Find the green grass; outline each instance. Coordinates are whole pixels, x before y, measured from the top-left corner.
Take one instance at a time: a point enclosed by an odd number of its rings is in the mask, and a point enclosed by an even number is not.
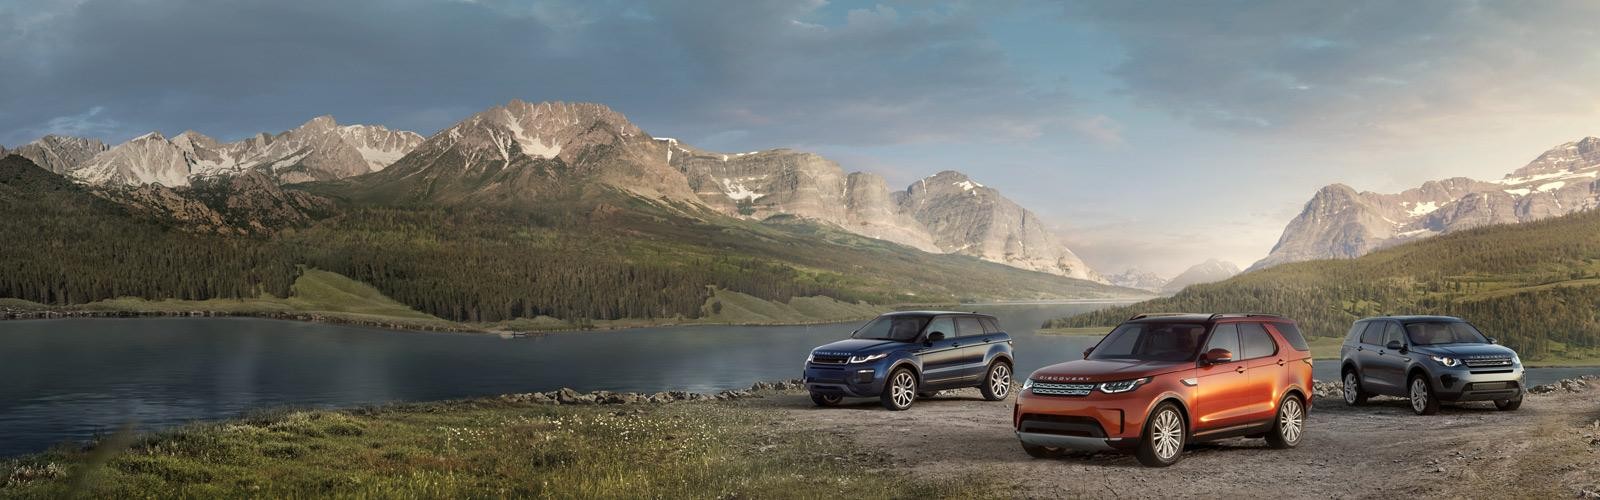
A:
[[[181,313],[197,311],[234,314],[290,313],[323,315],[350,321],[389,324],[400,327],[459,329],[475,329],[470,326],[447,321],[412,309],[385,296],[370,286],[331,272],[305,268],[292,286],[290,296],[282,299],[266,293],[251,299],[167,300],[151,300],[127,297],[99,301],[69,308],[88,311],[155,313]]]
[[[280,411],[134,438],[114,452],[54,451],[0,462],[0,478],[22,478],[0,485],[0,498],[119,497],[419,497],[442,498],[522,497],[539,498],[967,498],[994,495],[991,483],[957,475],[939,480],[908,480],[899,473],[886,471],[887,457],[823,435],[786,429],[774,416],[731,403],[683,403],[618,406],[554,406],[477,400],[473,401],[405,405],[354,411]]]
[[[1344,338],[1336,337],[1307,337],[1307,341],[1311,348],[1314,360],[1336,360],[1341,358],[1341,349]]]

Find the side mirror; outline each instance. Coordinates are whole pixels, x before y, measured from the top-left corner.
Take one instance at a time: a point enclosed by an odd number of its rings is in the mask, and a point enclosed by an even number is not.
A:
[[[1226,349],[1216,348],[1208,351],[1202,356],[1202,361],[1209,365],[1228,363],[1233,361],[1233,353]]]
[[[1087,359],[1090,355],[1094,349],[1094,347],[1089,347],[1084,350],[1082,354],[1084,359]]]
[[[928,334],[927,339],[928,342],[934,342],[946,339],[944,332],[935,331]]]
[[[1498,339],[1490,337],[1492,338],[1488,338],[1489,343],[1492,344],[1498,345],[1499,344]]]
[[[1399,351],[1404,350],[1404,346],[1399,340],[1394,340],[1387,343],[1385,347],[1390,350]]]

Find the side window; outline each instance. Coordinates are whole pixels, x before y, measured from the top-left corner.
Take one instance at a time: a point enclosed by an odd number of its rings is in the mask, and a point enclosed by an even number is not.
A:
[[[980,336],[984,334],[984,330],[978,318],[971,316],[961,316],[957,318],[957,324],[960,336],[964,337],[971,336]]]
[[[1353,324],[1346,337],[1346,342],[1361,342],[1361,336],[1368,324],[1367,322],[1362,322],[1358,321]]]
[[[985,317],[980,319],[984,328],[985,333],[1001,333],[1004,331],[999,328],[996,319]]]
[[[945,338],[953,338],[958,335],[956,331],[954,321],[949,316],[943,316],[937,318],[930,322],[924,332],[925,335],[935,332],[940,332],[944,334]]]
[[[1386,326],[1383,343],[1386,347],[1390,341],[1399,341],[1402,345],[1406,344],[1404,329],[1396,322],[1385,322]]]
[[[1309,351],[1309,345],[1301,332],[1295,324],[1289,323],[1274,323],[1273,326],[1295,350],[1302,351]]]
[[[1233,323],[1226,323],[1215,326],[1212,334],[1204,351],[1209,351],[1213,349],[1225,349],[1232,353],[1235,359],[1242,359],[1243,354],[1240,349],[1239,335],[1237,325]]]
[[[1366,332],[1362,332],[1362,341],[1363,345],[1378,346],[1384,345],[1384,322],[1378,321],[1374,321],[1366,323]]]
[[[1241,359],[1251,359],[1269,356],[1277,353],[1277,344],[1260,324],[1250,323],[1239,324],[1240,336],[1244,354]]]

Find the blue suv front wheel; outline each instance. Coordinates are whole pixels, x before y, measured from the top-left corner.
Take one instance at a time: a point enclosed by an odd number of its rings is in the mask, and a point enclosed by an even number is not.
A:
[[[881,394],[880,399],[884,407],[892,411],[902,411],[910,408],[917,397],[918,387],[917,376],[908,368],[899,368],[892,372]]]

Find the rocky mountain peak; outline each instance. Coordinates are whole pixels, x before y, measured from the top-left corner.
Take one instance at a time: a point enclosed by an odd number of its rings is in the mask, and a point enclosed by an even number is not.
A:
[[[339,126],[334,117],[330,115],[321,115],[311,119],[293,130],[310,132],[323,131],[329,131]]]
[[[1252,270],[1282,263],[1316,259],[1357,257],[1379,248],[1444,233],[1492,224],[1522,222],[1600,207],[1600,138],[1588,137],[1549,149],[1524,166],[1498,180],[1486,181],[1460,177],[1431,181],[1399,193],[1358,192],[1342,184],[1329,185],[1319,190],[1285,229],[1279,241],[1267,257],[1252,266]]]
[[[79,137],[55,135],[47,135],[39,139],[11,150],[9,153],[19,155],[29,159],[35,164],[57,174],[66,174],[78,168],[94,156],[108,149],[104,143],[98,140]]]
[[[1590,136],[1577,141],[1565,143],[1545,152],[1523,167],[1506,176],[1507,179],[1563,172],[1573,172],[1591,168],[1600,167],[1600,138]]]

